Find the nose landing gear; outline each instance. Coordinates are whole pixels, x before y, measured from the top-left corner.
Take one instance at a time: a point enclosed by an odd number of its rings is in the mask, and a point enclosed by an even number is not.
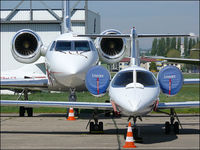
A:
[[[25,116],[25,112],[27,112],[28,117],[32,117],[33,115],[33,108],[21,106],[19,108],[19,115],[20,117],[24,117]],[[24,95],[24,100],[27,101],[28,101],[28,90],[24,89],[18,98],[18,101],[21,97],[23,93]]]

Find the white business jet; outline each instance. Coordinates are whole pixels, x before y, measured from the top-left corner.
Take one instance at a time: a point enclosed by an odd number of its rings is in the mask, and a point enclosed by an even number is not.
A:
[[[174,126],[175,132],[178,133],[179,129],[179,123],[174,121],[176,114],[173,108],[194,107],[199,107],[199,102],[159,103],[160,88],[165,94],[174,95],[179,92],[183,84],[183,80],[181,72],[175,68],[166,67],[159,74],[158,80],[151,72],[139,66],[139,53],[136,47],[136,39],[144,37],[165,37],[192,36],[188,34],[179,35],[175,34],[136,34],[136,28],[131,29],[131,34],[122,34],[116,30],[107,30],[99,35],[77,35],[70,30],[69,9],[65,9],[67,18],[66,20],[64,19],[68,29],[65,33],[61,35],[51,43],[47,50],[42,49],[42,43],[38,35],[33,31],[27,29],[17,32],[13,39],[12,54],[17,61],[25,63],[33,63],[41,56],[45,56],[45,65],[47,76],[45,79],[32,78],[14,79],[5,79],[1,80],[1,88],[21,88],[25,91],[28,89],[43,89],[64,91],[71,90],[71,102],[45,101],[29,101],[1,100],[1,106],[20,106],[20,116],[24,116],[25,110],[27,110],[28,116],[32,116],[32,107],[61,107],[68,108],[70,107],[95,110],[93,116],[94,122],[90,122],[90,132],[97,131],[103,131],[103,123],[98,121],[98,114],[97,110],[113,110],[133,118],[135,124],[137,118],[140,118],[153,110],[167,109],[171,110],[170,116],[171,122],[166,122],[166,133],[170,132],[170,126]],[[110,82],[110,74],[106,69],[100,66],[94,66],[98,63],[99,57],[106,63],[113,63],[117,62],[123,58],[126,50],[126,38],[131,38],[131,64],[129,68],[119,71]],[[75,102],[76,97],[73,90],[83,90],[87,88],[89,92],[95,96],[100,96],[106,93],[107,89],[109,91],[110,99],[110,103],[101,103]],[[91,39],[92,38],[96,38],[95,45]],[[69,7],[69,2],[68,0],[65,6]],[[28,96],[26,92],[24,94],[26,100]]]

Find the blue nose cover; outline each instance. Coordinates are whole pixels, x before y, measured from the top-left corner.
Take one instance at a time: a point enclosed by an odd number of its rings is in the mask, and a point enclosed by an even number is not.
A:
[[[85,82],[86,86],[88,90],[91,94],[99,96],[97,95],[100,95],[105,94],[110,82],[110,74],[104,67],[100,66],[93,66],[95,67],[90,68],[86,75]]]
[[[183,78],[182,73],[177,67],[173,66],[167,66],[162,69],[161,70],[158,75],[158,81],[161,89],[164,94],[169,95],[175,95],[179,92],[182,87],[183,83]],[[171,83],[171,91],[170,88],[170,81]]]

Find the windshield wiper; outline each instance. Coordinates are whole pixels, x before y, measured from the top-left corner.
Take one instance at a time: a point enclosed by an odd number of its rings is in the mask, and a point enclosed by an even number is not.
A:
[[[66,54],[66,52],[64,51],[59,51],[59,50],[56,52],[60,52]]]
[[[89,52],[91,50],[86,50],[79,53],[82,54],[86,52]]]

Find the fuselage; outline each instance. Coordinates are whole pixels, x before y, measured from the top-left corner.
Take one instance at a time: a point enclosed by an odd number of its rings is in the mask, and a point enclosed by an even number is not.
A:
[[[137,66],[133,66],[120,71],[115,75],[110,84],[109,89],[109,94],[111,101],[113,101],[119,111],[124,114],[130,116],[141,116],[148,113],[152,111],[152,110],[155,106],[156,102],[158,99],[160,91],[159,85],[154,75],[149,71]]]
[[[45,60],[48,78],[50,83],[49,83],[51,87],[56,88],[63,89],[76,88],[76,90],[81,90],[85,88],[85,84],[84,82],[86,73],[92,66],[96,65],[99,59],[97,50],[96,49],[93,42],[90,38],[84,37],[74,37],[72,32],[63,34],[53,41],[50,45],[45,56],[46,60]]]

